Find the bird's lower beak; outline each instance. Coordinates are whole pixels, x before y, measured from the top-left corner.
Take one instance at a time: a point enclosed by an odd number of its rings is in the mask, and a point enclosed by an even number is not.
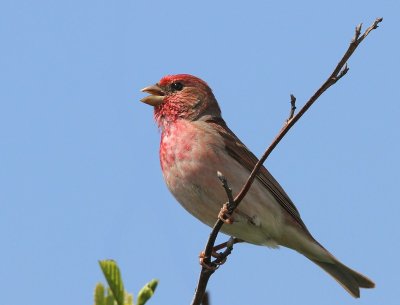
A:
[[[160,88],[158,84],[156,84],[144,88],[140,91],[145,92],[151,94],[151,95],[145,97],[140,100],[142,102],[152,106],[158,106],[163,102],[164,96],[165,95],[163,90]]]

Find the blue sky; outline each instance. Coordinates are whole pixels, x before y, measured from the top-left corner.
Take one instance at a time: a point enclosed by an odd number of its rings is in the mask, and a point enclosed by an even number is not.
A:
[[[93,287],[103,278],[97,263],[99,259],[114,258],[121,267],[127,290],[135,292],[151,278],[160,278],[160,285],[150,304],[190,304],[199,272],[198,257],[210,230],[185,212],[169,193],[162,179],[158,156],[159,133],[153,121],[151,108],[139,102],[142,87],[156,83],[164,74],[189,73],[205,79],[213,89],[228,124],[256,155],[261,155],[280,128],[289,111],[289,94],[294,93],[300,107],[328,76],[345,50],[359,21],[368,26],[377,16],[385,17],[381,27],[367,38],[349,62],[350,72],[320,99],[287,136],[267,161],[267,165],[297,205],[305,222],[318,240],[345,263],[375,280],[377,289],[363,290],[361,299],[356,301],[322,271],[299,254],[283,248],[275,250],[248,245],[237,245],[226,263],[212,278],[209,287],[213,304],[398,304],[399,240],[398,218],[400,207],[398,198],[400,149],[398,119],[400,115],[399,92],[399,19],[400,5],[398,1],[276,1],[228,2],[204,1],[193,3],[186,1],[4,1],[0,2],[0,141],[0,210],[1,272],[0,281],[2,304],[92,304]]]

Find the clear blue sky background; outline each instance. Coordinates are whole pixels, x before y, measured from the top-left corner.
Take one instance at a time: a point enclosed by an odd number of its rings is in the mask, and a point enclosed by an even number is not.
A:
[[[190,304],[199,272],[198,257],[210,230],[185,212],[169,193],[163,182],[158,157],[159,133],[153,121],[151,108],[139,102],[142,87],[155,83],[165,74],[190,73],[205,79],[214,90],[229,125],[257,155],[261,155],[281,126],[288,113],[290,93],[296,94],[299,107],[325,80],[347,47],[356,24],[363,22],[367,26],[378,16],[384,16],[382,26],[368,37],[350,61],[348,75],[321,97],[272,154],[266,164],[295,202],[311,232],[343,262],[376,280],[377,289],[362,292],[362,299],[355,301],[327,275],[299,254],[283,248],[276,250],[247,245],[238,245],[226,264],[213,277],[209,286],[212,304],[398,304],[399,264],[399,130],[400,105],[399,100],[399,1],[250,1],[246,2],[188,1],[20,1],[2,0],[0,4],[0,219],[1,305],[35,304],[91,305],[94,285],[103,279],[97,263],[98,259],[113,258],[120,264],[127,290],[135,292],[151,278],[160,278],[159,288],[150,304]]]

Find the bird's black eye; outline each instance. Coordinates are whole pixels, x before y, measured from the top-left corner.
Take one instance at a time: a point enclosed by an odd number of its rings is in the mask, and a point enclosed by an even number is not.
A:
[[[171,85],[172,90],[177,91],[179,91],[183,89],[183,84],[179,82],[173,82]]]

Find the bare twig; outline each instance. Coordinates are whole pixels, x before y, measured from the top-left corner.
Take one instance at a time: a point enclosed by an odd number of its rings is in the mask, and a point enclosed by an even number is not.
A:
[[[376,29],[383,18],[377,18],[369,28],[361,35],[362,23],[356,27],[354,36],[347,50],[332,73],[328,78],[307,102],[298,113],[294,116],[295,108],[295,97],[291,94],[291,112],[285,124],[263,155],[256,164],[246,182],[232,202],[231,190],[228,186],[226,179],[224,181],[220,178],[227,193],[228,200],[228,210],[231,215],[243,199],[249,190],[263,164],[268,157],[278,144],[293,126],[303,115],[322,94],[344,76],[349,70],[347,62],[358,46],[368,35],[372,30]],[[192,305],[200,305],[209,279],[215,271],[202,267],[197,287],[192,303]],[[221,219],[218,219],[215,224],[210,234],[205,250],[205,256],[204,263],[211,263],[211,254],[218,234],[224,223]],[[225,258],[229,255],[231,250],[227,249]]]
[[[204,257],[202,257],[202,263],[210,267],[203,266],[192,304],[201,304],[200,302],[204,300],[204,296],[205,291],[208,281],[211,276],[219,266],[220,264],[224,263],[227,257],[233,249],[233,244],[242,241],[236,238],[231,237],[227,242],[214,247],[215,241],[220,228],[223,225],[219,225],[219,222],[224,223],[221,219],[218,223],[215,224],[219,226],[219,229],[215,229],[215,225],[210,235],[209,240],[215,240],[211,243],[207,243],[206,247],[204,251]],[[217,175],[221,182],[223,187],[225,190],[227,195],[228,201],[226,204],[228,213],[232,213],[235,205],[234,200],[232,193],[232,190],[229,186],[226,177],[222,173],[218,171]],[[212,252],[220,250],[225,248],[224,252],[218,254],[218,257],[213,261],[211,262]]]
[[[217,175],[222,184],[222,185],[226,192],[228,200],[228,204],[233,204],[234,199],[232,194],[232,190],[229,186],[226,178],[221,172],[217,171]]]
[[[292,119],[295,113],[296,107],[296,97],[292,94],[290,95],[291,99],[291,108],[289,116],[287,120],[286,119],[286,124]]]
[[[344,55],[332,73],[329,77],[300,110],[298,114],[293,117],[281,130],[255,166],[244,186],[235,198],[235,203],[238,205],[247,193],[259,170],[264,162],[273,150],[291,128],[323,93],[347,73],[348,69],[346,63],[361,42],[372,30],[377,28],[379,23],[384,19],[382,18],[377,18],[374,22],[365,32],[360,38],[361,25],[357,26],[355,35]]]
[[[214,243],[208,243],[204,251],[205,257],[204,255],[203,261],[206,265],[210,265],[212,267],[216,267],[218,266],[215,261],[211,263],[211,259],[212,251],[217,249],[213,249],[216,237],[219,231],[219,229],[214,231],[212,231],[210,237],[212,239],[214,239]],[[228,202],[226,203],[228,207],[228,212],[232,214],[233,208],[235,206],[234,199],[232,194],[232,190],[229,186],[227,180],[223,175],[222,173],[218,171],[217,174],[222,184],[222,185],[226,192],[228,198]],[[221,220],[221,221],[223,225],[223,221]]]
[[[224,245],[225,251],[218,254],[218,256],[215,260],[211,262],[211,253],[210,251],[210,255],[205,257],[203,261],[204,263],[208,263],[212,268],[208,268],[203,266],[199,278],[198,283],[194,297],[192,301],[192,305],[197,304],[195,305],[200,305],[204,297],[204,293],[206,293],[206,288],[209,280],[211,276],[217,269],[220,264],[224,263],[226,259],[231,253],[233,249],[233,244],[235,243],[242,242],[242,240],[231,237],[227,242],[222,244],[218,246]],[[211,246],[211,251],[214,249]]]
[[[202,301],[202,303],[200,304],[205,305],[210,305],[209,298],[209,293],[208,295],[207,290],[204,294]]]

